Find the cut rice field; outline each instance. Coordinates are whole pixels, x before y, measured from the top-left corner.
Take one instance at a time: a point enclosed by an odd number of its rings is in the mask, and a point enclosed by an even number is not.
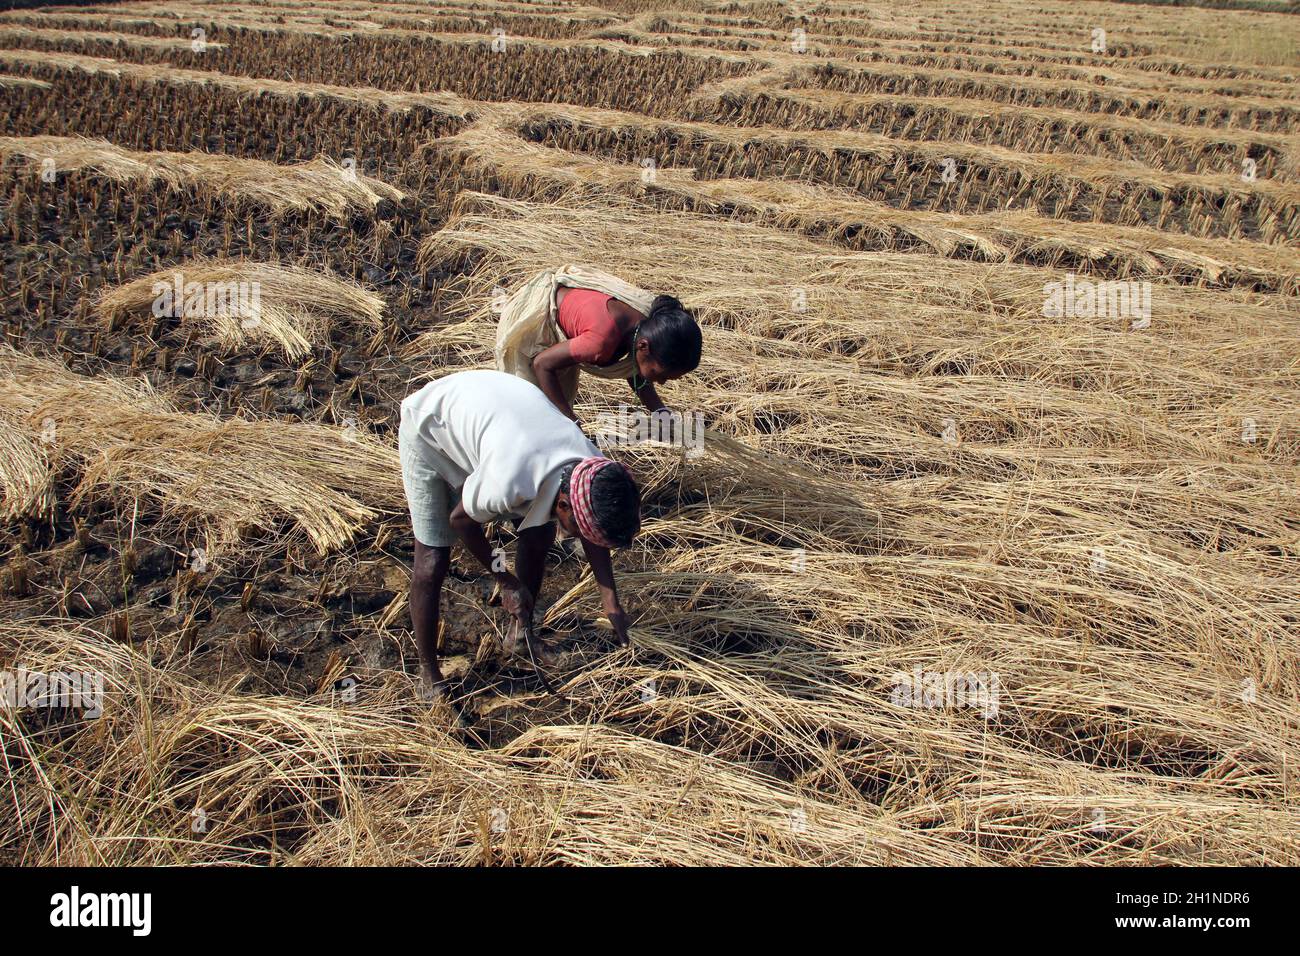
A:
[[[1300,865],[1300,18],[1293,5],[1259,0],[1236,9],[1056,0],[792,5],[766,1],[125,2],[0,12],[0,673],[87,673],[103,679],[102,713],[0,701],[0,863],[31,865],[667,865]],[[396,448],[398,402],[433,377],[492,364],[499,298],[542,270],[587,263],[684,302],[705,330],[701,368],[661,388],[668,405],[703,424],[697,447],[638,441],[613,448],[643,486],[643,534],[614,560],[633,643],[615,649],[586,561],[557,545],[537,607],[553,694],[533,669],[501,654],[508,618],[490,599],[492,577],[456,548],[440,637],[451,697],[422,702],[407,603],[413,549]],[[575,408],[584,422],[626,421],[634,398],[622,383],[586,377]]]

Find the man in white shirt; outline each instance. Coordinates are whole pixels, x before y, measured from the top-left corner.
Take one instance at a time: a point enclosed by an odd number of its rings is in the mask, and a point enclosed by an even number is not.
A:
[[[450,547],[457,538],[500,583],[503,606],[523,624],[529,623],[545,570],[545,557],[559,526],[582,542],[618,645],[626,644],[628,620],[616,593],[609,548],[628,546],[640,528],[640,495],[627,468],[602,456],[577,425],[561,413],[537,386],[521,378],[493,370],[468,370],[435,380],[402,401],[399,446],[405,490],[415,536],[415,558],[409,604],[424,682],[436,696],[445,692],[436,652],[441,590],[450,562]],[[496,518],[519,518],[515,575],[495,558],[482,526]]]

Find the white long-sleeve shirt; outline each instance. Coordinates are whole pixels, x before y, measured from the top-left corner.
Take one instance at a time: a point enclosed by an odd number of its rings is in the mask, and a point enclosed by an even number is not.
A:
[[[479,523],[507,516],[523,516],[522,529],[548,523],[564,465],[600,454],[575,423],[562,414],[536,385],[515,376],[494,370],[466,370],[434,380],[401,402],[401,418],[405,429],[415,428],[418,449],[428,465],[453,487],[461,489],[461,503],[466,513]]]

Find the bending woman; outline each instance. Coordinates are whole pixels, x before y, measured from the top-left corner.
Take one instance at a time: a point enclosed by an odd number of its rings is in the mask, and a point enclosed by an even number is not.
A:
[[[666,409],[654,386],[683,376],[699,367],[703,335],[693,316],[671,295],[654,296],[598,270],[573,265],[537,276],[508,300],[503,310],[497,338],[497,367],[535,382],[562,413],[576,421],[572,405],[577,389],[579,369],[602,378],[624,378],[650,413]]]

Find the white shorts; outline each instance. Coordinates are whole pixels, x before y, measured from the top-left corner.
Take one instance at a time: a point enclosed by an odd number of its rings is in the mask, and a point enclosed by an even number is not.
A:
[[[459,489],[453,489],[437,469],[436,454],[419,442],[414,427],[403,422],[399,429],[399,451],[403,483],[415,539],[429,548],[449,547],[457,540],[449,521],[450,511],[459,500]]]

